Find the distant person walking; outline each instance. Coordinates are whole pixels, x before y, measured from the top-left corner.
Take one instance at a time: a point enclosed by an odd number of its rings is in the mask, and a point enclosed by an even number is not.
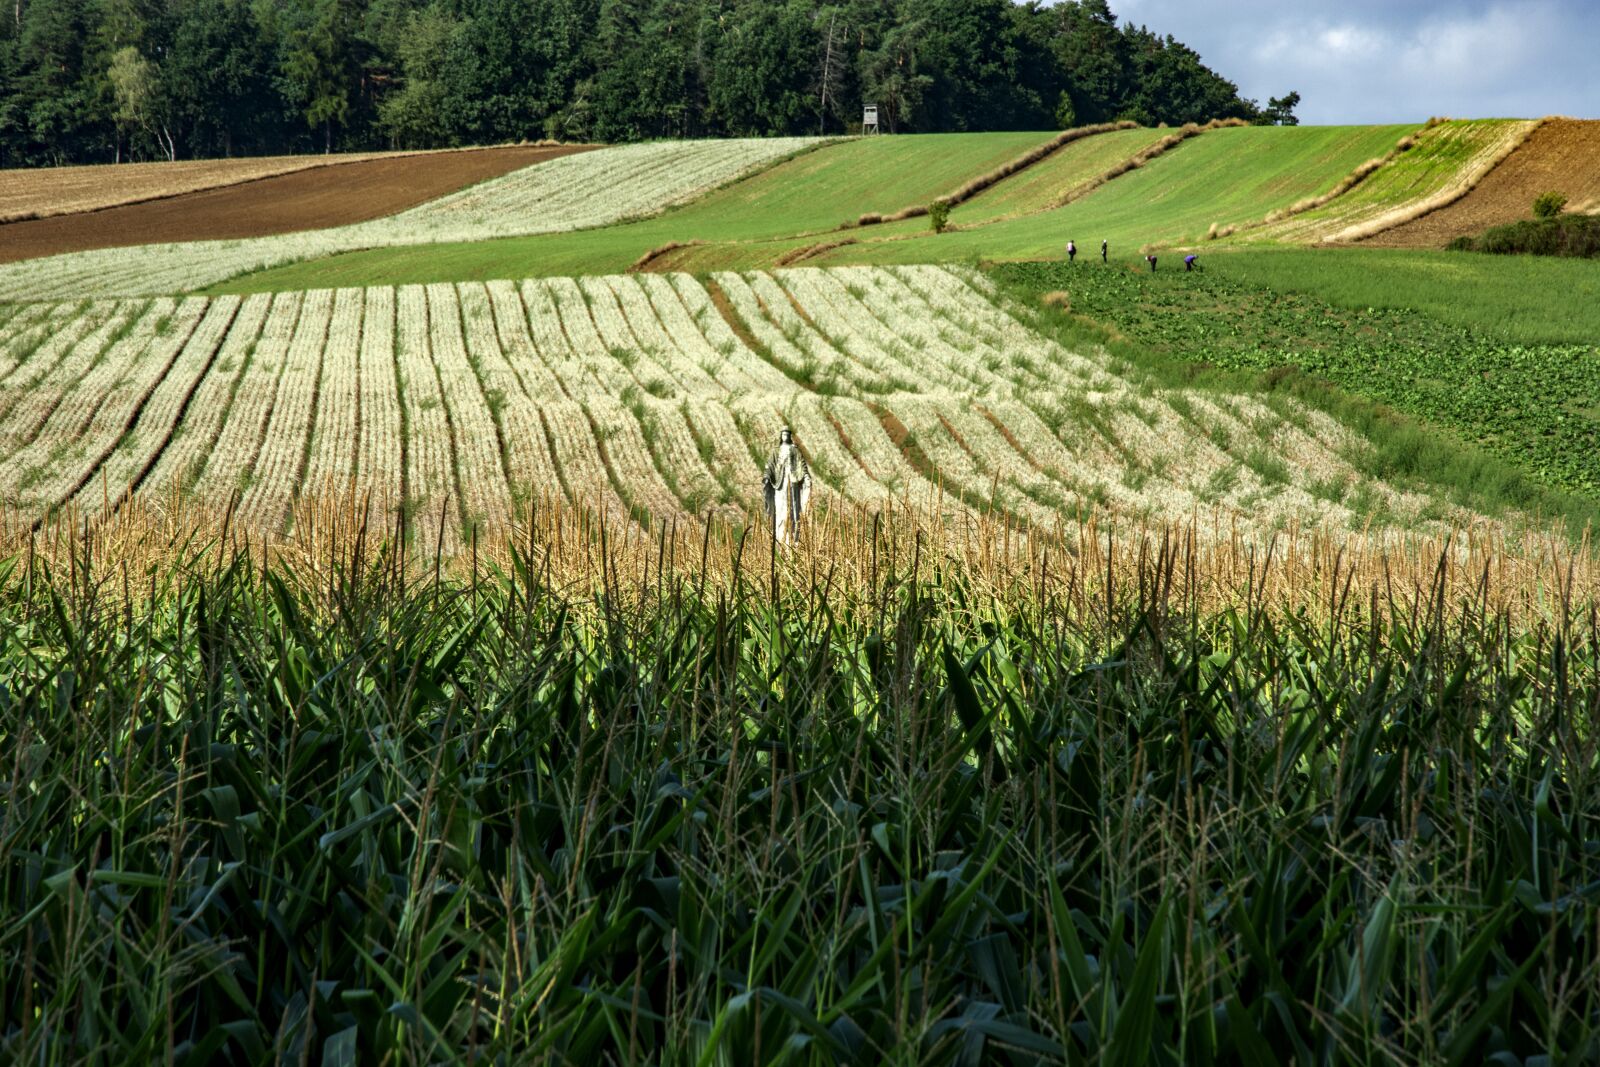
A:
[[[1156,272],[1157,264],[1157,257],[1152,254],[1150,255],[1146,255],[1145,258],[1150,267],[1152,273]]]
[[[1071,240],[1069,240],[1066,247],[1067,255],[1070,263],[1075,261],[1076,249],[1075,243]]]
[[[1103,263],[1108,263],[1108,242],[1104,238],[1101,243],[1101,251]]]
[[[1186,272],[1191,272],[1197,259],[1197,255],[1192,253],[1185,256],[1184,260]]]

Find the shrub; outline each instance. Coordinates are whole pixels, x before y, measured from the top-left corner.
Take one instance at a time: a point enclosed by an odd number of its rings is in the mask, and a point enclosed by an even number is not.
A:
[[[1503,226],[1491,228],[1480,235],[1459,237],[1449,245],[1450,250],[1510,254],[1529,254],[1581,258],[1600,258],[1600,217],[1568,214],[1520,221]]]
[[[928,213],[930,224],[934,233],[941,233],[947,228],[950,209],[948,201],[941,199],[936,199],[929,204]]]
[[[1533,212],[1535,217],[1541,219],[1553,218],[1560,214],[1567,202],[1567,197],[1559,192],[1548,191],[1535,198],[1533,205]]]

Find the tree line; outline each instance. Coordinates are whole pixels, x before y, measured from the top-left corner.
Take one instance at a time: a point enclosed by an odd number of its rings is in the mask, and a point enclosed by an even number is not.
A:
[[[847,133],[858,128],[863,103],[878,104],[882,129],[907,132],[1058,128],[1116,119],[1175,124],[1224,117],[1292,123],[1296,94],[1258,106],[1180,41],[1118,20],[1105,0],[1043,4],[1006,0],[366,0],[5,0],[0,16],[0,167],[381,148],[424,148],[538,139],[609,142],[659,138]]]

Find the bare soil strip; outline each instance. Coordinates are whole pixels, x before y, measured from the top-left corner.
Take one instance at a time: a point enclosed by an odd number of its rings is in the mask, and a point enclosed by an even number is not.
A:
[[[1527,141],[1484,177],[1472,191],[1446,207],[1361,242],[1369,246],[1405,248],[1440,248],[1458,236],[1479,233],[1490,227],[1531,218],[1534,197],[1549,190],[1564,193],[1574,207],[1600,197],[1600,120],[1550,119],[1534,132]]]
[[[92,211],[232,185],[316,167],[417,154],[413,152],[376,152],[327,155],[301,155],[26,168],[0,169],[0,223]]]
[[[212,189],[95,211],[0,224],[0,262],[10,262],[67,252],[168,242],[260,237],[349,224],[390,215],[485,180],[547,160],[587,150],[590,146],[514,146],[372,159],[313,168]]]

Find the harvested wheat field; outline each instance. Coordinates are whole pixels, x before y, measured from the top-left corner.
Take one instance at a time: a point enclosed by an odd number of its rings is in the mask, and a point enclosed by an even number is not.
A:
[[[289,171],[175,195],[152,194],[160,199],[140,198],[142,202],[0,224],[0,262],[12,262],[67,252],[169,242],[260,237],[344,225],[383,217],[536,163],[587,150],[589,146],[508,146],[446,152],[358,157],[354,161],[333,156],[332,165],[305,165]],[[120,182],[122,168],[82,168],[96,171],[95,183]]]
[[[1364,243],[1372,246],[1406,248],[1441,248],[1457,236],[1477,234],[1489,228],[1529,218],[1534,198],[1552,190],[1567,195],[1570,210],[1594,210],[1600,207],[1600,120],[1550,119],[1537,129],[1528,140],[1485,176],[1479,184],[1458,201],[1415,220],[1372,237]]]
[[[1365,517],[1312,495],[1314,484],[1355,484],[1383,499],[1389,515],[1417,517],[1426,502],[1364,479],[1352,463],[1365,444],[1326,417],[1284,399],[1144,388],[1104,354],[1068,352],[1028,326],[1026,309],[1000,304],[985,277],[959,268],[909,267],[722,273],[706,285],[687,275],[645,275],[29,306],[18,314],[0,364],[0,496],[35,520],[66,509],[92,521],[134,496],[229,509],[240,529],[292,533],[297,507],[338,487],[370,492],[378,509],[410,516],[419,534],[454,548],[471,529],[505,527],[528,500],[553,497],[642,523],[717,514],[736,522],[759,512],[760,468],[780,426],[792,425],[818,480],[818,503],[875,507],[894,497],[936,502],[951,515],[994,513],[1026,526],[1051,527],[1094,508],[1166,522],[1221,507],[1258,530],[1299,523],[1354,528]]]

